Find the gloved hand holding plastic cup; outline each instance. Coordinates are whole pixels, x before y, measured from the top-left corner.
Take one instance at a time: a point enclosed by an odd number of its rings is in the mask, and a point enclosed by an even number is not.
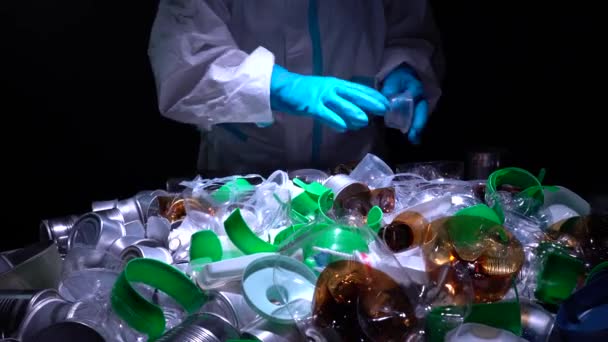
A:
[[[302,75],[290,72],[280,66],[275,65],[272,73],[270,89],[270,100],[272,109],[296,115],[308,116],[320,121],[339,132],[360,129],[368,124],[367,114],[384,115],[389,106],[387,98],[374,89],[355,83],[332,77]]]
[[[428,119],[428,103],[424,96],[424,91],[422,82],[417,77],[412,69],[406,66],[399,66],[390,72],[385,79],[381,91],[382,94],[391,100],[390,112],[385,117],[385,123],[388,127],[400,129],[404,133],[408,132],[408,139],[413,143],[420,143],[420,135],[425,126]]]

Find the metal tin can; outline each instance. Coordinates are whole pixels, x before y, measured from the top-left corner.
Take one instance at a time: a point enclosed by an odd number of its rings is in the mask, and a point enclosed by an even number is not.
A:
[[[78,220],[78,216],[73,215],[62,217],[42,220],[39,227],[40,241],[52,241],[58,246],[59,252],[63,255],[67,254],[68,244],[68,237],[74,225]]]
[[[156,341],[161,342],[211,342],[224,341],[232,339],[239,339],[240,335],[237,329],[226,320],[218,315],[207,313],[198,313],[190,316],[179,325],[168,331]]]
[[[208,292],[210,299],[199,311],[202,312],[213,313],[225,318],[234,326],[238,329],[241,329],[248,324],[254,321],[257,315],[250,307],[247,303],[245,299],[241,294],[222,291],[217,291],[213,290]]]
[[[70,234],[68,241],[68,250],[77,244],[80,244],[102,250],[106,250],[119,238],[123,237],[126,233],[124,225],[122,222],[112,219],[102,212],[84,214],[75,224]]]
[[[23,320],[27,314],[37,303],[46,298],[53,296],[57,296],[57,291],[50,289],[40,291],[36,290],[0,290],[0,335],[7,336],[13,336],[18,330]]]

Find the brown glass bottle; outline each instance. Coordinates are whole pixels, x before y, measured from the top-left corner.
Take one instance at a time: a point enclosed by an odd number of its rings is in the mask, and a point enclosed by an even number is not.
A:
[[[429,228],[429,222],[419,213],[411,211],[404,211],[396,216],[390,224],[383,228],[378,233],[380,237],[392,251],[396,253],[404,251],[412,247],[421,245]]]

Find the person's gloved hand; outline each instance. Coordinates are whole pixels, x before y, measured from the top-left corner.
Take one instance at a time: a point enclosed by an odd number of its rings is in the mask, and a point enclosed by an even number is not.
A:
[[[270,89],[271,109],[292,114],[309,116],[319,120],[338,131],[343,132],[348,129],[355,130],[368,125],[368,119],[366,112],[376,115],[383,115],[389,108],[389,100],[379,92],[369,87],[331,77],[313,76],[307,76],[289,72],[280,66],[275,65],[272,73]]]
[[[390,72],[386,78],[385,78],[381,93],[388,98],[407,91],[411,94],[414,99],[415,105],[413,122],[408,134],[409,141],[416,144],[420,144],[420,136],[426,124],[428,117],[428,104],[427,100],[423,98],[424,92],[422,83],[418,80],[413,71],[409,68],[402,66]]]

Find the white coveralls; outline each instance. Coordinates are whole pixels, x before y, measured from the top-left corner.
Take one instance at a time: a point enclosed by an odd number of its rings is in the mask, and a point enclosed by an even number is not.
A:
[[[226,175],[254,172],[263,173],[278,169],[289,170],[309,167],[326,168],[345,162],[355,162],[371,151],[382,125],[370,119],[370,124],[365,128],[340,134],[308,117],[272,112],[269,97],[271,73],[275,62],[292,72],[308,75],[332,76],[377,87],[390,71],[403,63],[414,69],[423,84],[430,111],[434,108],[440,95],[439,83],[442,76],[442,55],[430,5],[424,0],[161,0],[151,34],[149,54],[155,78],[160,112],[166,117],[202,128],[202,140],[199,158],[199,170]],[[273,122],[269,127],[260,127],[256,124]]]

